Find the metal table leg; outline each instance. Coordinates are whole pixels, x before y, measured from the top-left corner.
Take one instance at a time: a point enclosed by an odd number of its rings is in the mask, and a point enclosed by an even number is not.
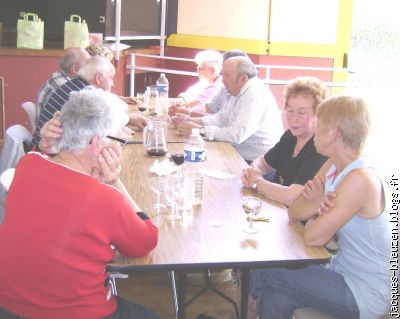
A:
[[[242,272],[242,279],[241,283],[242,287],[241,292],[241,319],[247,319],[248,300],[249,288],[249,284],[250,270],[248,269],[243,269]]]
[[[178,272],[177,270],[178,278],[178,319],[183,319],[185,318],[186,298],[187,278],[187,274],[185,270],[179,270]]]

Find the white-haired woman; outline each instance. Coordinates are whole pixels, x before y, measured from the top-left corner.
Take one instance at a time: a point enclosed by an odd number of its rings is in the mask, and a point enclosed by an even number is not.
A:
[[[63,133],[58,144],[60,153],[50,158],[38,153],[31,153],[22,158],[16,168],[15,176],[6,199],[4,223],[0,227],[0,318],[5,317],[11,313],[22,317],[43,319],[96,318],[120,319],[129,317],[155,319],[159,317],[146,308],[112,296],[107,280],[106,264],[113,258],[116,247],[123,255],[138,257],[148,254],[157,244],[158,230],[127,193],[119,178],[122,149],[126,142],[123,135],[123,127],[128,121],[127,105],[116,96],[99,89],[74,91],[63,107],[61,118]]]
[[[199,78],[199,81],[190,87],[185,92],[179,93],[178,98],[184,99],[180,106],[185,106],[189,111],[189,113],[193,111],[200,112],[206,112],[206,106],[218,92],[223,85],[220,74],[222,66],[222,55],[220,52],[213,50],[204,50],[206,51],[201,51],[196,55],[195,59],[197,66],[197,70]]]
[[[304,231],[305,243],[311,246],[321,246],[327,243],[335,233],[338,237],[339,251],[327,266],[316,265],[298,269],[266,269],[254,271],[251,276],[251,297],[258,301],[260,318],[292,318],[293,309],[304,307],[311,307],[339,318],[379,319],[388,313],[390,304],[390,291],[391,273],[389,264],[391,239],[390,212],[390,204],[385,182],[380,179],[370,164],[360,155],[369,130],[370,118],[365,102],[361,99],[350,96],[335,96],[324,101],[318,106],[317,113],[318,122],[315,137],[316,150],[329,158],[314,179],[306,183],[305,189],[289,208],[289,216],[295,220],[307,220]]]

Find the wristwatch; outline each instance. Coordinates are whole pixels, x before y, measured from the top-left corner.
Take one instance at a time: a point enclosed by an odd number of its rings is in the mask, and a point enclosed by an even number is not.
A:
[[[201,136],[204,137],[205,137],[205,128],[203,127],[202,126],[199,130]]]

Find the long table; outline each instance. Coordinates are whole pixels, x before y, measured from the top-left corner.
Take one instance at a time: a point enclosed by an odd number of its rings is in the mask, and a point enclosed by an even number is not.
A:
[[[242,169],[248,165],[229,143],[217,142],[206,142],[207,159],[203,164],[205,169],[215,169],[234,174],[233,178],[221,180],[205,176],[205,190],[202,204],[194,208],[193,215],[181,221],[163,222],[164,215],[157,215],[154,206],[156,195],[149,186],[155,175],[149,171],[149,167],[157,160],[166,159],[150,157],[146,154],[143,145],[127,145],[124,151],[121,178],[133,198],[159,225],[159,239],[157,247],[147,256],[142,258],[128,258],[118,255],[108,268],[109,270],[124,273],[133,273],[143,270],[172,270],[178,273],[178,290],[179,318],[185,318],[185,301],[186,271],[191,270],[222,268],[238,268],[243,271],[242,282],[241,319],[247,318],[247,298],[249,286],[249,269],[265,267],[299,267],[311,264],[328,262],[331,256],[324,248],[310,247],[306,246],[303,239],[303,225],[299,223],[290,223],[284,206],[266,199],[250,189],[242,188],[240,177]],[[242,196],[255,196],[261,199],[263,203],[262,214],[267,214],[271,221],[255,223],[255,227],[261,231],[251,235],[243,232],[246,222],[246,216],[242,208]],[[168,151],[183,151],[183,143],[168,143]]]

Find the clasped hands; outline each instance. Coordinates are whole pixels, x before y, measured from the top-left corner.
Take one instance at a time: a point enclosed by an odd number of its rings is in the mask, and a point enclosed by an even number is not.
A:
[[[243,186],[249,188],[254,188],[254,185],[256,185],[257,181],[263,179],[261,171],[258,169],[253,167],[249,167],[244,169],[243,169],[241,178]]]
[[[309,180],[304,186],[302,193],[303,197],[308,200],[317,200],[322,198],[320,205],[318,209],[318,215],[322,215],[326,213],[334,207],[334,200],[338,195],[334,192],[330,191],[325,193],[324,189],[325,189],[323,180],[318,176],[314,176],[313,180]]]

